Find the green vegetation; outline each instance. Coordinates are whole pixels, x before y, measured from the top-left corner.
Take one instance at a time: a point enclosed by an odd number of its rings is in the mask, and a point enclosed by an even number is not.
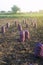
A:
[[[7,11],[0,11],[0,18],[20,18],[25,17],[23,18],[34,17],[43,17],[43,10],[41,10],[38,12],[31,12],[33,11],[29,12],[23,13],[25,12],[22,13],[20,8],[18,6],[14,5],[11,7],[11,11],[5,12]]]
[[[43,14],[39,13],[15,13],[17,14],[11,13],[6,13],[4,14],[0,14],[0,18],[18,18],[25,17],[23,18],[34,17],[43,17]]]
[[[11,8],[12,10],[12,12],[17,13],[17,11],[20,11],[20,8],[15,5]]]

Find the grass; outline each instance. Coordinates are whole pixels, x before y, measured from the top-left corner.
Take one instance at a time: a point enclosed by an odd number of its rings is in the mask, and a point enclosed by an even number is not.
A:
[[[34,17],[43,17],[43,14],[41,13],[19,13],[15,14],[14,13],[10,14],[0,14],[0,18],[20,18],[25,17],[23,18]]]

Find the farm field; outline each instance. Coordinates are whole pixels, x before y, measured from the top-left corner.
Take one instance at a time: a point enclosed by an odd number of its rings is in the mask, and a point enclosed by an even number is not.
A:
[[[22,18],[25,17],[23,18],[34,17],[43,17],[43,13],[16,13],[18,14],[10,13],[2,13],[1,15],[0,13],[0,18]]]
[[[34,57],[34,46],[36,42],[40,42],[43,43],[43,16],[35,17],[34,16],[32,17],[27,18],[29,17],[25,18],[22,17],[21,19],[21,17],[19,18],[14,17],[16,18],[0,18],[0,65],[29,65],[27,64],[32,62],[34,65],[43,65],[43,59],[37,58]],[[17,23],[19,22],[22,26],[23,30],[28,30],[30,33],[30,40],[27,39],[26,41],[22,42],[18,41],[19,37],[19,33],[18,28],[19,27],[15,26],[15,21],[16,19]],[[6,31],[4,35],[1,31],[1,27],[6,25],[6,23],[10,23],[10,26]],[[32,22],[33,18],[36,18],[37,20],[37,28],[33,27]],[[23,19],[27,19],[27,22],[25,22],[29,25],[28,26],[27,28],[25,23],[23,23]]]

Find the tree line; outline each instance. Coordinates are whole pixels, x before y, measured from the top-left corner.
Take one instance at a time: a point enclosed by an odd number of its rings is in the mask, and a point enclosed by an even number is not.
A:
[[[0,14],[11,13],[15,13],[20,12],[20,8],[18,6],[14,5],[11,7],[11,11],[5,12],[7,11],[0,11]]]
[[[0,11],[0,14],[12,14],[17,13],[21,11],[19,7],[15,5],[14,4],[11,8],[11,11],[5,12],[7,11]],[[39,12],[35,11],[37,12],[33,12],[31,11],[26,13],[43,13],[43,10],[39,10]]]

